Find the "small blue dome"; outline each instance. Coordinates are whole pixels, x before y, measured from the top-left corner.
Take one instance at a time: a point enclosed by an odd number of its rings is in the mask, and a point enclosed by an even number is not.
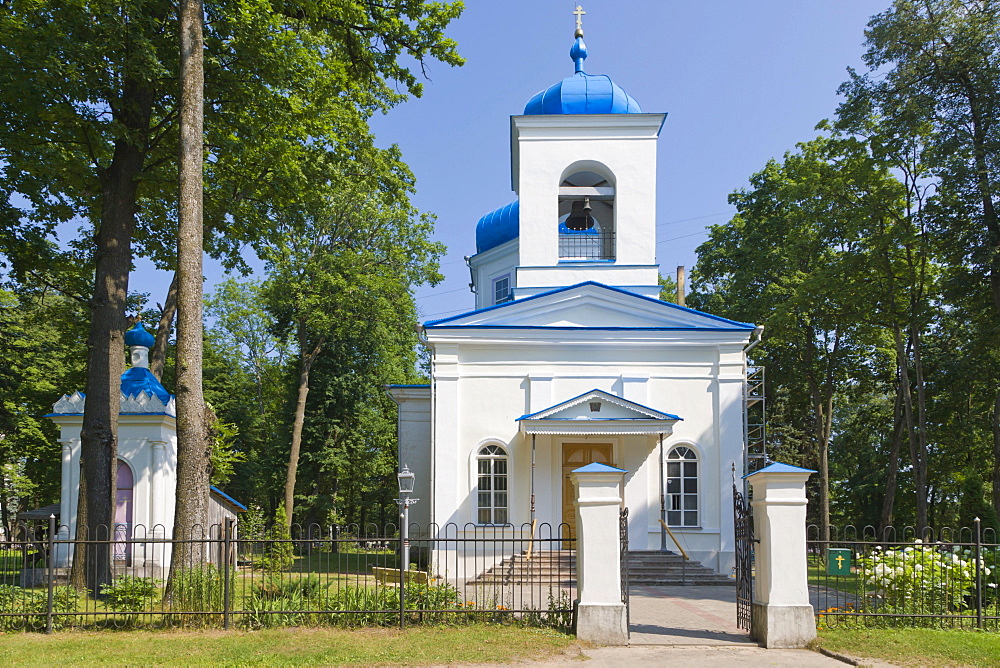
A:
[[[152,348],[155,342],[155,336],[146,329],[140,320],[135,326],[126,332],[124,337],[126,346],[143,346],[147,348]]]
[[[121,393],[127,397],[137,396],[141,391],[158,398],[165,404],[169,402],[171,395],[146,367],[131,367],[121,377]]]
[[[512,202],[486,214],[478,221],[476,229],[476,244],[477,254],[501,245],[519,236],[519,202],[516,200]]]
[[[581,114],[609,114],[642,113],[638,103],[606,75],[590,75],[583,72],[583,62],[589,54],[581,36],[577,37],[569,56],[575,61],[576,73],[538,93],[529,100],[524,110],[524,115]]]

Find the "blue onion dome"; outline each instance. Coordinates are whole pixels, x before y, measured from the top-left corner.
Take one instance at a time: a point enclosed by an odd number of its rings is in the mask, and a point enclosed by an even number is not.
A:
[[[518,237],[519,233],[519,202],[516,200],[486,214],[478,221],[476,229],[476,248],[478,253],[492,249]]]
[[[140,320],[133,327],[125,333],[125,344],[130,347],[135,346],[142,346],[148,348],[152,348],[155,342],[155,338],[153,334],[148,331],[144,326]]]
[[[582,30],[578,30],[575,42],[570,51],[570,56],[575,64],[576,73],[538,93],[529,100],[524,110],[524,115],[579,114],[609,114],[642,113],[638,103],[606,75],[590,75],[583,72],[583,63],[589,53],[582,37]]]

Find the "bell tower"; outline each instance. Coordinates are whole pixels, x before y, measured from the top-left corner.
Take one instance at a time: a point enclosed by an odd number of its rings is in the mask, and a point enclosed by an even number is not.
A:
[[[656,144],[666,113],[643,113],[637,102],[606,75],[589,75],[583,70],[588,51],[583,39],[582,12],[578,6],[574,45],[569,50],[576,72],[530,98],[522,114],[511,117],[511,184],[518,200],[484,216],[477,227],[477,254],[469,259],[479,309],[590,280],[654,298],[659,294],[656,248]]]

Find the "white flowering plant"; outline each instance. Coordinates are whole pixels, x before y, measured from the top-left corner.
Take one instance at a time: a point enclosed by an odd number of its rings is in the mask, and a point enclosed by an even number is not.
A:
[[[895,549],[883,549],[879,546],[858,558],[859,575],[865,586],[866,607],[873,611],[909,614],[949,614],[965,610],[975,585],[975,558],[970,551],[958,546],[951,547],[940,544],[926,544],[917,539],[914,545]],[[984,579],[993,572],[988,566],[982,565]]]

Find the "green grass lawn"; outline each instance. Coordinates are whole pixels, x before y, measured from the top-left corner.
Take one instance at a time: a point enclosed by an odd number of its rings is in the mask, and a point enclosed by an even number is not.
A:
[[[332,553],[328,552],[314,552],[305,556],[296,557],[290,570],[294,572],[313,573],[371,574],[371,566],[394,568],[399,568],[399,560],[397,555],[389,553],[353,552]]]
[[[903,666],[1000,666],[1000,634],[993,632],[981,632],[965,630],[909,629],[848,630],[844,629],[827,629],[819,632],[818,645],[829,650],[858,657],[879,659]]]
[[[538,660],[553,656],[574,642],[574,637],[545,630],[486,625],[453,628],[437,627],[407,630],[367,629],[353,631],[326,629],[279,629],[254,632],[65,632],[47,636],[39,634],[11,634],[3,637],[0,665],[34,666],[49,665],[204,665],[227,666],[300,665],[411,665],[454,663],[505,663],[527,659]]]

